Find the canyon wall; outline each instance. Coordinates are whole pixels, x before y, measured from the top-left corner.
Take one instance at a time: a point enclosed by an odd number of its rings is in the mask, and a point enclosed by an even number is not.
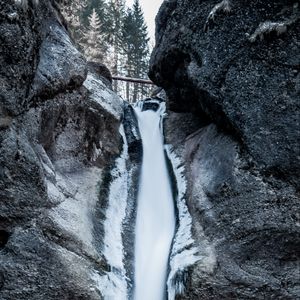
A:
[[[107,204],[109,173],[122,149],[122,140],[119,129],[123,111],[123,101],[112,91],[109,72],[103,65],[92,63],[88,64],[74,45],[54,1],[6,1],[0,1],[0,100],[0,251],[0,298],[4,300],[29,299],[101,299],[107,272],[111,271],[103,253],[103,246],[105,211]]]
[[[296,299],[300,295],[299,252],[300,241],[299,198],[299,77],[299,6],[297,1],[210,1],[165,0],[157,17],[156,46],[152,55],[150,78],[166,90],[169,113],[165,123],[165,137],[173,156],[178,156],[177,167],[185,174],[186,186],[184,198],[192,218],[192,234],[194,243],[178,249],[184,255],[193,249],[193,263],[175,272],[173,286],[183,279],[185,287],[177,291],[176,299]],[[133,278],[133,238],[134,209],[141,158],[141,141],[132,109],[112,92],[109,71],[102,65],[87,62],[74,45],[54,1],[38,0],[0,1],[0,238],[0,298],[5,300],[28,299],[101,299],[105,290],[107,297],[116,297],[122,287],[132,293],[132,285],[124,286],[125,277]],[[116,221],[119,229],[122,213],[125,217],[122,235],[117,237],[126,249],[123,269],[120,245],[106,245],[105,230]],[[115,200],[126,194],[131,201],[125,204]],[[109,194],[109,185],[112,181],[115,194]],[[109,198],[116,205],[107,210]],[[112,261],[116,252],[118,256],[116,266]],[[124,117],[124,133],[119,127]],[[183,257],[182,267],[189,258]],[[127,144],[123,144],[125,131]]]
[[[197,263],[178,272],[178,277],[185,279],[186,290],[179,291],[175,299],[297,299],[300,294],[299,252],[300,242],[299,201],[299,182],[298,177],[300,169],[299,142],[299,109],[300,83],[299,78],[300,8],[297,1],[247,1],[237,0],[211,1],[165,0],[156,19],[156,46],[151,57],[150,77],[156,84],[164,88],[168,98],[169,116],[165,123],[166,141],[181,160],[184,167],[187,184],[186,201],[193,220],[192,230],[198,257]]]

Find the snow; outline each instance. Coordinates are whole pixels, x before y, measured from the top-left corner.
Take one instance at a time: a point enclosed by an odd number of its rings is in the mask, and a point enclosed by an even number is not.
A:
[[[274,31],[275,32],[276,32],[278,36],[286,32],[288,23],[284,22],[275,22],[265,21],[267,22],[260,23],[258,27],[255,31],[249,38],[250,42],[255,42],[257,38],[260,38],[261,42],[264,38],[264,36]]]
[[[102,170],[98,168],[94,167],[89,169],[81,169],[80,172],[66,175],[63,175],[57,172],[56,175],[56,185],[48,181],[47,184],[49,198],[54,202],[59,202],[57,206],[50,210],[49,215],[58,227],[65,231],[75,239],[80,242],[87,251],[94,253],[96,253],[93,243],[93,225],[91,215],[95,207],[98,200],[98,184],[101,179]]]
[[[25,12],[28,8],[28,0],[15,0],[15,4],[23,8]]]
[[[65,199],[64,195],[59,190],[50,180],[46,180],[47,190],[48,197],[52,204],[56,205],[62,203]]]
[[[124,290],[119,288],[123,286],[123,283],[124,285],[122,278],[114,273],[111,272],[107,274],[103,275],[101,275],[97,272],[93,272],[91,278],[94,282],[101,294],[105,300],[123,300],[127,299],[126,294],[124,294]]]
[[[102,171],[99,167],[91,167],[83,169],[77,172],[62,174],[56,171],[55,176],[55,181],[46,180],[49,198],[56,206],[50,210],[49,216],[61,232],[65,232],[80,244],[83,251],[87,253],[92,257],[99,257],[98,251],[94,248],[93,221],[92,215],[98,200],[98,186],[101,181]],[[126,210],[127,200],[126,202],[128,174],[126,168],[126,161],[128,156],[127,147],[123,126],[121,126],[120,131],[124,141],[124,147],[121,155],[116,161],[116,166],[112,171],[112,175],[113,179],[110,185],[110,189],[108,206],[104,223],[104,242],[103,255],[111,267],[111,271],[99,274],[94,268],[90,268],[88,275],[97,287],[91,285],[91,288],[96,289],[106,300],[115,299],[127,299],[127,281],[125,269],[123,263],[124,252],[122,242],[122,225]],[[67,256],[71,258],[72,253],[62,248],[60,251],[62,256]],[[69,266],[70,271],[75,277],[74,270],[74,264]],[[48,167],[43,163],[44,167]]]
[[[181,161],[170,145],[165,145],[165,147],[168,157],[171,162],[175,175],[177,183],[178,195],[176,201],[178,212],[179,226],[175,236],[170,258],[170,272],[167,280],[168,292],[168,300],[174,300],[176,295],[177,294],[181,294],[185,291],[184,281],[179,282],[175,280],[177,273],[185,270],[189,266],[197,262],[200,258],[197,247],[194,244],[191,231],[192,227],[192,219],[190,215],[186,204],[185,197],[187,184],[184,175],[184,167]]]
[[[230,0],[223,0],[215,5],[210,12],[205,23],[204,27],[204,31],[208,31],[207,30],[209,26],[209,23],[210,21],[214,21],[217,14],[220,12],[230,13],[231,9],[231,5]]]
[[[102,281],[99,279],[99,289],[105,299],[126,299],[127,293],[126,271],[123,263],[124,255],[122,236],[122,226],[126,213],[126,209],[127,203],[126,198],[128,191],[128,175],[126,165],[126,161],[128,157],[128,146],[127,144],[123,126],[121,124],[120,133],[122,135],[124,143],[123,150],[120,156],[116,161],[116,165],[111,174],[113,178],[110,186],[109,201],[109,205],[106,212],[106,219],[104,225],[105,234],[104,241],[104,249],[103,253],[107,261],[111,267],[111,271],[102,277]]]
[[[35,148],[36,152],[37,152],[43,167],[45,173],[47,178],[52,180],[53,182],[55,179],[55,169],[51,161],[43,147],[40,145],[36,145]]]

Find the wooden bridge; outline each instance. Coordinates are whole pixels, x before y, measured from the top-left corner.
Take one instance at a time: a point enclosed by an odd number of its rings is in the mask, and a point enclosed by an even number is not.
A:
[[[115,92],[125,100],[126,100],[131,103],[135,103],[138,100],[146,98],[150,96],[157,90],[157,86],[150,80],[144,79],[113,75],[112,77],[113,81],[113,88]]]
[[[155,85],[151,80],[141,79],[129,77],[117,76],[112,76],[112,78],[113,80],[129,82],[136,83],[144,84]]]

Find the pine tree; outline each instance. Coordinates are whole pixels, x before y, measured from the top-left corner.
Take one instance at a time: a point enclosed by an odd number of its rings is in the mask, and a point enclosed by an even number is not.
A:
[[[83,37],[82,45],[86,56],[88,60],[98,61],[99,62],[103,62],[106,56],[107,48],[106,42],[105,39],[105,35],[102,31],[102,25],[98,15],[95,9],[93,9],[91,14],[88,18],[89,23],[86,31],[84,32]]]
[[[135,40],[135,36],[134,36],[137,30],[136,30],[134,22],[133,14],[131,9],[128,9],[125,17],[124,20],[122,31],[121,42],[122,40],[121,47],[122,53],[125,57],[124,66],[125,71],[126,69],[126,75],[129,77],[133,77],[134,70],[133,69],[134,64]]]
[[[135,45],[135,72],[134,76],[141,78],[146,78],[148,70],[149,52],[149,40],[148,35],[147,26],[145,22],[142,10],[138,0],[135,0],[133,7],[133,18],[135,26],[137,30],[136,34],[134,35]]]
[[[89,0],[82,13],[82,23],[86,26],[88,26],[89,22],[88,18],[91,14],[94,8],[100,19],[102,21],[102,25],[104,29],[105,27],[105,21],[107,18],[107,5],[105,0]]]
[[[121,41],[121,52],[123,56],[123,67],[125,71],[125,75],[128,77],[133,77],[134,69],[133,56],[134,58],[134,48],[133,33],[135,32],[133,16],[131,9],[128,8],[127,11],[126,15],[124,19],[122,30]],[[130,85],[127,81],[126,86],[126,98],[129,102],[132,99],[132,95],[130,87]]]
[[[149,41],[147,29],[144,18],[143,13],[138,0],[135,0],[132,9],[128,9],[126,16],[124,20],[122,31],[122,50],[125,57],[125,63],[126,75],[130,77],[143,78],[147,78],[149,55]],[[138,97],[146,94],[146,90],[141,86],[135,83],[132,93],[132,99],[134,103]]]
[[[107,35],[107,40],[111,48],[111,54],[109,66],[111,70],[114,75],[119,75],[120,67],[120,49],[121,43],[122,25],[124,20],[125,14],[125,0],[109,0],[107,10],[107,15],[108,21],[106,25]]]

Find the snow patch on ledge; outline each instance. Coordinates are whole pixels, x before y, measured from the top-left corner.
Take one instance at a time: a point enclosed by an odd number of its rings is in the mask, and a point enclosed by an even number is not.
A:
[[[188,266],[195,264],[201,258],[198,255],[198,249],[195,245],[195,241],[192,237],[192,219],[187,207],[185,198],[187,185],[184,173],[184,167],[179,157],[175,153],[171,145],[165,145],[166,152],[171,163],[174,171],[177,184],[178,194],[176,201],[178,212],[179,225],[175,235],[170,258],[170,272],[167,279],[168,295],[168,300],[174,300],[177,294],[183,294],[185,290],[184,281],[184,274]]]
[[[93,273],[93,278],[97,284],[100,291],[104,298],[105,299],[127,299],[127,281],[126,272],[123,261],[124,259],[124,251],[122,237],[122,227],[123,221],[126,215],[126,211],[127,201],[126,197],[128,193],[128,175],[126,167],[126,161],[128,157],[128,147],[123,126],[122,124],[119,130],[124,142],[122,152],[120,156],[116,161],[116,165],[111,174],[113,178],[110,187],[108,207],[106,211],[106,219],[104,225],[105,232],[103,253],[107,261],[111,268],[111,270],[101,277],[98,273]]]

